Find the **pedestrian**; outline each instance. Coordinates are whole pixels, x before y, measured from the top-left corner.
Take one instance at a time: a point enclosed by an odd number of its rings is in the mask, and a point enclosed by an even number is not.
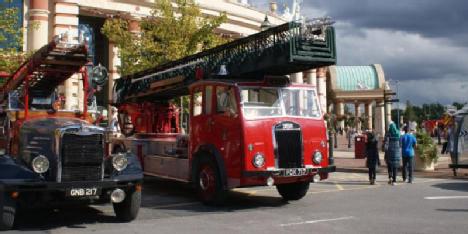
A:
[[[401,154],[400,145],[400,135],[399,131],[396,126],[394,122],[390,123],[389,128],[386,134],[386,138],[385,140],[386,144],[387,144],[385,153],[387,166],[388,166],[389,178],[388,184],[395,185],[396,181],[397,173],[400,163]]]
[[[417,143],[416,137],[411,133],[409,131],[408,127],[405,127],[404,130],[405,134],[401,137],[402,155],[403,166],[402,171],[403,182],[405,182],[407,178],[408,179],[408,183],[412,183],[413,179],[413,175],[414,157],[415,154],[414,149],[416,147]]]
[[[366,153],[366,166],[368,167],[369,179],[371,185],[375,185],[376,175],[376,170],[379,165],[379,160],[378,145],[377,147],[378,142],[376,137],[374,133],[372,132],[367,132]]]

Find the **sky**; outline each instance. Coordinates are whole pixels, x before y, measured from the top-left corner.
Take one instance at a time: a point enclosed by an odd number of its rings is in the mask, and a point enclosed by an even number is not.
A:
[[[398,94],[401,102],[408,100],[413,104],[420,105],[424,103],[439,103],[444,105],[459,102],[463,103],[468,102],[468,1],[464,0],[303,0],[301,11],[306,18],[329,16],[335,20],[336,38],[338,57],[338,65],[355,65],[382,64],[387,80],[391,80],[395,91],[398,83]],[[250,0],[249,3],[263,10],[268,9],[269,0]],[[277,0],[278,6],[293,0]]]

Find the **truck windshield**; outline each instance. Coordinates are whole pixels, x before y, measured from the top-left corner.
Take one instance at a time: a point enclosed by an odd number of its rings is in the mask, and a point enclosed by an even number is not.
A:
[[[241,87],[241,105],[243,109],[244,117],[247,119],[252,119],[270,117],[276,117],[287,116],[298,117],[317,118],[321,116],[316,93],[314,89],[300,88],[269,88],[264,87],[260,88],[256,87]]]

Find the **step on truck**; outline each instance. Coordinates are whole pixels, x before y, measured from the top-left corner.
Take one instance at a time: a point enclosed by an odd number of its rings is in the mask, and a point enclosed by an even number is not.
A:
[[[290,22],[229,43],[116,80],[114,88],[114,103],[118,113],[114,121],[119,121],[120,135],[117,131],[111,139],[110,150],[115,153],[131,151],[136,154],[142,165],[145,175],[190,183],[195,187],[201,201],[208,204],[220,204],[224,202],[227,190],[234,188],[267,185],[276,187],[280,195],[286,200],[298,200],[305,196],[311,182],[327,179],[329,173],[335,170],[328,157],[326,125],[320,108],[316,87],[306,84],[292,84],[287,74],[335,64],[336,58],[334,30],[327,18],[304,23]]]
[[[110,155],[106,153],[106,130],[93,125],[88,106],[88,98],[83,99],[83,108],[78,110],[63,110],[56,88],[74,74],[81,72],[85,96],[87,97],[92,80],[88,76],[88,70],[84,65],[88,63],[87,48],[85,44],[72,39],[65,34],[57,37],[32,55],[12,76],[5,78],[0,95],[0,230],[6,230],[13,227],[19,208],[44,207],[67,204],[112,203],[116,216],[122,221],[131,221],[137,216],[141,200],[141,184],[143,176],[140,164],[134,155],[126,152]]]

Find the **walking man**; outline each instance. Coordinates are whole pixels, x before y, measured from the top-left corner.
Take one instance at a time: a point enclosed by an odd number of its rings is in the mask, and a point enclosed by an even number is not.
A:
[[[405,126],[404,129],[405,134],[401,137],[402,151],[402,158],[403,164],[402,173],[403,181],[405,182],[408,177],[408,183],[412,183],[413,179],[413,173],[414,159],[413,159],[415,154],[414,149],[416,147],[417,141],[414,135],[410,133],[409,132],[408,126]]]

